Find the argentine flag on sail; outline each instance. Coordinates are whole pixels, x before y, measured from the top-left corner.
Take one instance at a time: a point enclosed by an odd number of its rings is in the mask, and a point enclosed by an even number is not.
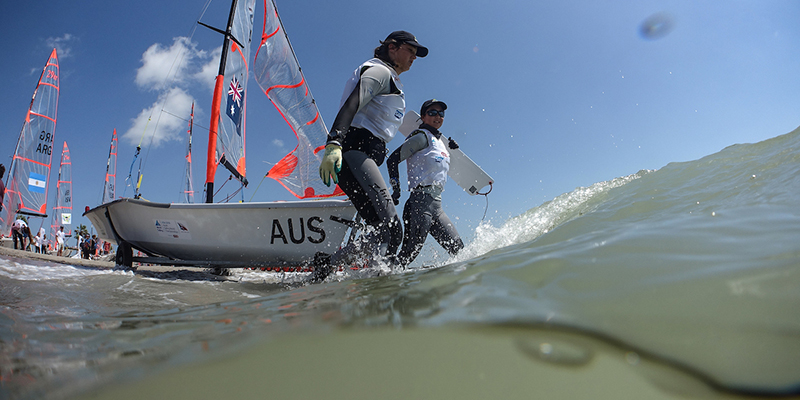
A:
[[[31,172],[29,176],[28,185],[28,189],[30,192],[41,193],[45,193],[46,181],[46,177],[43,175],[37,173]]]

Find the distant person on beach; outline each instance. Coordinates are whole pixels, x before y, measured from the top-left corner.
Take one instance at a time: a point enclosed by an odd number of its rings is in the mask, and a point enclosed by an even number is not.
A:
[[[39,243],[39,248],[37,252],[44,253],[45,253],[44,245],[46,241],[46,230],[42,227],[41,226],[37,234],[40,238]]]
[[[90,250],[91,252],[92,258],[98,258],[100,255],[100,244],[99,240],[96,235],[92,235],[91,246]]]
[[[30,248],[33,240],[33,236],[29,226],[25,225],[22,229],[22,231],[24,242],[23,250],[30,251]]]
[[[405,142],[390,155],[387,162],[394,204],[398,205],[401,194],[398,165],[405,160],[407,167],[408,188],[410,195],[403,209],[404,234],[402,247],[397,256],[397,264],[403,269],[418,256],[429,233],[451,256],[456,254],[465,246],[454,225],[442,209],[442,192],[447,181],[450,161],[450,149],[457,149],[459,145],[451,138],[444,138],[439,130],[443,124],[447,105],[441,101],[433,99],[424,102],[420,110],[422,124],[406,138]]]
[[[93,246],[90,238],[88,234],[86,234],[83,238],[83,240],[80,245],[81,254],[81,258],[85,259],[89,259],[90,258],[91,250]]]
[[[335,265],[341,265],[367,255],[378,259],[394,256],[402,241],[402,227],[387,186],[379,169],[386,157],[386,143],[393,139],[403,119],[405,112],[405,100],[399,75],[409,70],[417,57],[425,57],[429,50],[420,44],[411,32],[395,31],[388,35],[374,51],[374,58],[368,60],[355,69],[345,87],[339,110],[331,128],[319,170],[321,178],[326,185],[338,184],[354,205],[359,215],[374,231],[367,235],[362,242],[348,246],[329,256],[318,254],[314,262],[313,282],[319,282],[329,275]]]
[[[63,225],[61,226],[59,230],[56,234],[57,246],[57,253],[58,257],[63,255],[63,251],[65,247],[66,242],[66,238]]]
[[[41,247],[42,239],[41,232],[37,232],[37,233],[34,237],[34,249],[35,253],[41,253]]]
[[[12,237],[14,244],[14,249],[18,249],[25,250],[25,243],[23,231],[23,227],[27,227],[27,223],[21,219],[17,219],[13,224],[11,229]]]

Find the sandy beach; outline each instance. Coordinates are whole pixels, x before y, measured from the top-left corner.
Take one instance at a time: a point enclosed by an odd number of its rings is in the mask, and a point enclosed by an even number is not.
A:
[[[0,256],[7,258],[12,258],[38,260],[85,267],[112,269],[117,265],[114,261],[84,259],[58,256],[56,255],[36,253],[31,251],[24,251],[6,247],[0,245]],[[198,272],[205,271],[205,268],[197,267],[175,266],[153,265],[141,265],[135,262],[136,272],[174,272],[183,270],[185,271]],[[113,256],[105,256],[104,258],[113,260]],[[212,274],[206,273],[210,276],[217,276]]]

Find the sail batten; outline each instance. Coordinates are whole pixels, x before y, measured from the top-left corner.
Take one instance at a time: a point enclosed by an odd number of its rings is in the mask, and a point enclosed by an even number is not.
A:
[[[263,92],[270,100],[296,136],[298,143],[294,149],[268,171],[267,176],[277,181],[297,198],[325,198],[344,194],[338,186],[328,187],[324,185],[318,175],[318,167],[321,159],[319,152],[323,149],[327,139],[327,130],[279,17],[274,2],[270,0],[264,0],[264,23],[261,41],[254,60],[253,69],[255,78]]]
[[[6,182],[6,193],[3,203],[3,209],[0,213],[0,224],[3,232],[7,232],[17,213],[46,217],[48,184],[50,172],[57,115],[59,89],[59,68],[56,49],[53,49],[43,70],[33,94],[19,137]]]

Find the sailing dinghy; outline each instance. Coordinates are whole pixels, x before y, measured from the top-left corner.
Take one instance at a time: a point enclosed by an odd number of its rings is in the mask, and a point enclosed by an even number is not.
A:
[[[43,70],[33,94],[18,140],[5,185],[6,189],[0,220],[3,235],[8,235],[17,214],[46,218],[47,205],[47,190],[51,166],[59,93],[59,67],[56,50],[53,49]]]
[[[156,203],[127,198],[110,201],[86,212],[101,238],[118,244],[117,263],[129,267],[134,261],[170,265],[187,265],[223,268],[238,267],[257,267],[293,269],[310,261],[317,252],[332,253],[341,245],[356,213],[350,202],[330,198],[344,194],[338,187],[327,188],[318,177],[319,152],[324,149],[327,131],[284,30],[272,0],[264,0],[264,29],[254,63],[254,75],[259,85],[292,129],[298,140],[298,146],[269,170],[267,176],[276,180],[300,200],[285,202],[213,203],[214,179],[218,166],[224,166],[241,184],[246,185],[244,117],[249,58],[255,0],[233,0],[226,31],[212,29],[225,34],[223,50],[213,98],[206,173],[206,203]],[[133,248],[145,253],[147,257],[133,257]]]
[[[70,152],[65,140],[63,144],[56,189],[57,194],[51,222],[50,236],[49,240],[53,243],[55,248],[57,233],[63,225],[66,238],[72,236],[72,181]],[[63,255],[69,257],[69,249]]]

